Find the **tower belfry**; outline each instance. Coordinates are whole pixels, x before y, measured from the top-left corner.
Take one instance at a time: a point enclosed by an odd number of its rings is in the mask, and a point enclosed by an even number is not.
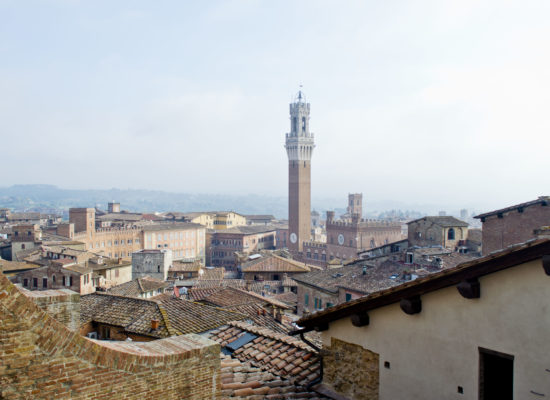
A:
[[[291,252],[297,255],[303,250],[303,242],[311,240],[311,159],[314,146],[314,136],[309,129],[310,104],[305,101],[305,97],[300,89],[290,107],[290,116],[291,126],[290,133],[287,133],[285,146],[289,161],[289,248]]]

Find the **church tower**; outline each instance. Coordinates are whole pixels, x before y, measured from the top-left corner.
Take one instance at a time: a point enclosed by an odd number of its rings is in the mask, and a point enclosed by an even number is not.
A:
[[[289,162],[289,250],[297,256],[303,249],[303,242],[311,240],[311,158],[314,147],[314,135],[310,133],[309,126],[310,104],[305,102],[304,94],[300,90],[290,107],[290,114],[291,130],[286,135],[286,142],[285,147],[287,151]]]

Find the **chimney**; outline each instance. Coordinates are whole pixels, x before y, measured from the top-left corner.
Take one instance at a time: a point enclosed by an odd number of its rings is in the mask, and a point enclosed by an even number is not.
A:
[[[159,320],[154,319],[152,320],[151,321],[151,329],[153,330],[157,330],[159,327]]]
[[[366,275],[367,273],[367,266],[365,266],[367,265],[363,266],[362,273],[362,275]]]
[[[326,213],[326,217],[327,223],[329,223],[333,222],[335,213],[334,211],[327,211]]]
[[[280,311],[278,310],[275,316],[276,321],[280,323],[282,323],[282,315]]]

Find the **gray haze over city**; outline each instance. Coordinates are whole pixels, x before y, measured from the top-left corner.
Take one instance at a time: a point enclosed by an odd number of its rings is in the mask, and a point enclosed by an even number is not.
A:
[[[344,207],[348,192],[363,192],[366,211],[372,203],[382,208],[385,201],[398,201],[408,208],[427,203],[437,209],[471,208],[480,212],[530,200],[549,192],[548,151],[550,147],[548,109],[550,102],[549,1],[397,1],[393,2],[265,1],[184,2],[104,1],[85,2],[60,0],[35,2],[0,1],[0,140],[11,150],[2,152],[3,178],[0,186],[43,183],[70,189],[149,189],[187,193],[287,195],[288,175],[284,136],[290,129],[288,105],[301,86],[311,107],[311,127],[317,145],[312,158],[312,198],[340,198]]]

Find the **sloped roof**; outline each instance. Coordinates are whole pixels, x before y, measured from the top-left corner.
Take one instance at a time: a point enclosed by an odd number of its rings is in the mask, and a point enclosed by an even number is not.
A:
[[[211,287],[209,288],[192,288],[188,289],[187,294],[188,298],[193,301],[199,301],[204,299],[216,292],[223,289],[222,287]]]
[[[278,272],[282,273],[287,272],[309,272],[311,269],[306,264],[290,259],[281,257],[277,255],[271,254],[257,259],[245,262],[241,266],[241,272]]]
[[[11,261],[0,259],[0,272],[13,271],[19,271],[38,268],[38,266],[34,264],[30,264],[26,262],[12,261]]]
[[[367,296],[341,304],[307,316],[296,322],[305,329],[301,331],[314,329],[315,326],[350,316],[355,313],[363,313],[373,309],[398,302],[402,299],[427,293],[455,285],[466,279],[474,279],[540,258],[550,253],[550,239],[537,239],[511,246],[501,251],[495,252],[487,256],[463,263],[455,267],[443,270],[399,285],[375,292]]]
[[[293,384],[290,380],[262,369],[254,366],[249,362],[241,362],[239,359],[220,353],[221,361],[221,373],[224,377],[221,384],[222,395],[224,399],[236,398],[241,399],[245,396],[252,396],[259,399],[265,397],[266,393],[277,399],[287,398],[296,400],[315,399],[323,399],[328,398],[315,392],[307,390],[306,387]]]
[[[289,292],[281,293],[274,296],[275,299],[279,301],[283,302],[289,305],[289,306],[296,307],[298,299],[297,298],[297,294],[293,292]]]
[[[255,220],[275,220],[275,217],[272,215],[268,215],[255,214],[251,215],[244,215],[244,217],[248,220],[254,221]]]
[[[96,216],[96,219],[100,221],[127,221],[134,222],[142,220],[143,218],[142,214],[138,213],[108,213],[98,216]]]
[[[172,230],[191,229],[204,228],[202,225],[194,223],[186,222],[180,223],[164,223],[145,225],[141,229],[146,232],[153,231]]]
[[[216,291],[201,300],[203,301],[220,307],[233,306],[252,303],[261,304],[270,304],[277,307],[286,309],[290,308],[286,304],[271,298],[265,297],[255,293],[235,288],[228,287],[221,290]]]
[[[469,224],[452,216],[427,216],[408,222],[407,224],[415,223],[423,220],[431,222],[434,224],[444,227],[467,227]]]
[[[248,332],[258,337],[233,351],[232,356],[242,362],[247,362],[254,366],[289,380],[296,385],[305,386],[320,376],[320,361],[317,352],[297,338],[281,333],[277,333],[265,328],[261,328],[242,322],[233,322],[211,332],[209,338],[219,343],[223,348]]]
[[[150,277],[145,277],[141,278],[137,278],[131,281],[112,287],[107,290],[107,293],[118,295],[133,297],[138,297],[142,294],[150,291],[154,291],[158,289],[162,289],[167,288],[170,284],[164,281]]]
[[[547,206],[550,205],[550,196],[539,196],[539,198],[528,202],[518,204],[500,209],[480,214],[474,217],[479,219],[494,215],[495,215],[512,211],[539,204]]]
[[[232,321],[242,320],[246,318],[246,315],[238,310],[232,310],[219,308],[206,305],[175,297],[170,294],[163,294],[153,299],[160,304],[165,311],[172,326],[179,334],[196,333],[204,332],[218,327]]]
[[[265,309],[262,304],[256,303],[250,303],[246,304],[242,304],[233,306],[227,306],[223,308],[246,315],[248,320],[252,321],[253,324],[259,327],[264,327],[279,333],[287,334],[290,330],[290,326],[286,326],[276,320],[274,316]]]
[[[246,286],[246,281],[239,279],[202,279],[200,280],[196,280],[194,288],[215,288],[224,287],[245,288]]]
[[[200,333],[208,331],[230,322],[245,319],[245,315],[235,312],[205,305],[174,297],[168,294],[161,295],[154,299],[134,298],[97,292],[89,295],[81,296],[81,323],[89,321],[123,327],[127,332],[159,338],[190,333]],[[159,328],[155,330],[151,329],[151,320],[159,320]]]
[[[245,226],[241,226],[233,227],[228,229],[220,230],[215,230],[216,234],[254,234],[265,233],[275,231],[279,228],[271,225],[247,225]]]
[[[80,304],[81,312],[81,322],[84,323],[90,321],[122,327],[128,332],[138,334],[159,338],[171,336],[177,333],[166,323],[157,302],[140,298],[126,297],[97,292],[95,293],[81,296]],[[158,330],[151,330],[151,320],[156,320],[160,321]]]
[[[73,272],[76,272],[82,275],[92,273],[93,271],[89,268],[81,264],[71,264],[73,265],[68,265],[61,267],[67,270],[69,270]],[[54,260],[57,261],[59,260]]]
[[[169,271],[172,272],[197,272],[202,266],[201,262],[198,260],[192,262],[174,261],[172,265],[170,266]]]

